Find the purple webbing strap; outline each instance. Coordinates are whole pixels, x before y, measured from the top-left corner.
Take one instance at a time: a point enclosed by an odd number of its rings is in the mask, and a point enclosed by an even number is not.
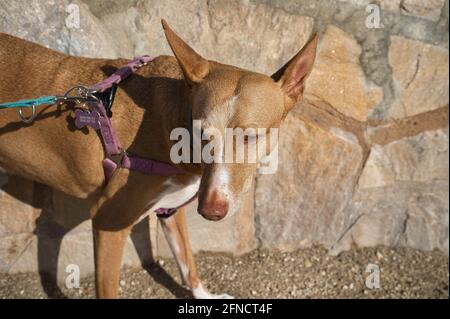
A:
[[[176,167],[170,164],[153,160],[125,154],[122,160],[122,167],[132,170],[135,170],[144,173],[151,174],[155,174],[165,176],[171,176],[180,173],[180,170]]]
[[[135,72],[138,68],[152,60],[152,58],[146,55],[144,56],[138,57],[131,61],[123,67],[120,68],[109,77],[103,81],[90,87],[90,90],[102,92],[111,88],[113,84],[118,84]],[[106,115],[106,110],[101,102],[97,104],[97,108],[100,114],[100,130],[108,157],[113,155],[117,155],[121,153],[121,148],[114,129],[113,128],[110,118]]]
[[[100,102],[95,105],[100,115],[99,123],[101,135],[107,156],[103,161],[103,165],[106,179],[109,180],[117,168],[117,164],[111,158],[116,155],[120,155],[122,151],[116,134],[110,119],[107,115],[103,104]],[[106,79],[90,87],[90,90],[97,92],[103,92],[111,88],[113,84],[118,84],[135,72],[138,68],[152,60],[152,58],[148,56],[143,56],[134,59],[124,66],[119,69]]]
[[[113,155],[117,155],[121,153],[121,148],[115,131],[112,126],[111,119],[107,116],[106,111],[102,102],[99,102],[95,104],[98,111],[100,115],[99,122],[100,130],[105,148],[106,152],[109,157]]]
[[[124,66],[119,69],[115,72],[109,77],[103,81],[94,85],[89,88],[92,90],[98,92],[103,92],[111,88],[113,84],[118,84],[125,79],[135,72],[142,66],[152,61],[154,59],[146,55],[136,58]]]
[[[99,112],[100,116],[99,121],[100,131],[107,156],[103,162],[106,178],[109,179],[117,168],[117,162],[112,159],[114,156],[123,155],[121,159],[120,165],[125,168],[138,171],[149,174],[154,174],[168,176],[180,173],[179,169],[169,164],[148,159],[141,158],[136,156],[131,156],[123,152],[110,119],[107,115],[103,104],[100,102],[94,105]],[[90,87],[90,90],[102,92],[111,88],[113,84],[118,84],[134,73],[139,68],[143,65],[153,60],[150,56],[142,56],[135,59],[119,69],[105,80]]]
[[[114,161],[107,157],[102,161],[106,181],[109,181],[112,177],[118,166]]]
[[[123,151],[118,140],[116,133],[112,125],[111,119],[107,115],[103,103],[99,102],[93,105],[98,111],[100,115],[99,122],[100,131],[107,156],[103,161],[103,165],[105,176],[107,181],[111,178],[118,166],[148,174],[152,174],[166,176],[171,176],[183,172],[173,165],[153,160],[130,155]],[[103,81],[90,87],[91,90],[97,92],[103,92],[111,88],[113,84],[118,84],[132,74],[138,69],[152,60],[150,56],[143,56],[135,59],[115,72],[109,77]],[[181,207],[191,202],[196,198],[197,194],[186,203],[176,208],[160,208],[156,210],[158,217],[163,218],[167,218],[171,216]],[[117,162],[112,159],[115,157],[119,157]]]
[[[120,167],[136,171],[147,174],[151,174],[163,176],[172,176],[181,173],[182,171],[176,167],[170,164],[140,157],[136,156],[129,155],[124,153],[120,163]],[[107,157],[103,161],[103,165],[105,173],[105,177],[109,180],[118,166],[112,159]]]

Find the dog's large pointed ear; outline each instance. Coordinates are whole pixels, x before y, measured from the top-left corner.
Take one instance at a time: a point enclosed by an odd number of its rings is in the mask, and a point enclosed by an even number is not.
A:
[[[305,81],[311,72],[315,60],[318,37],[315,33],[299,52],[287,63],[279,70],[271,76],[274,81],[279,82],[285,94],[295,102],[297,101],[304,88]]]
[[[172,30],[164,19],[161,22],[168,42],[174,54],[177,59],[186,79],[191,82],[195,83],[199,83],[209,72],[209,62],[198,54],[188,45]]]

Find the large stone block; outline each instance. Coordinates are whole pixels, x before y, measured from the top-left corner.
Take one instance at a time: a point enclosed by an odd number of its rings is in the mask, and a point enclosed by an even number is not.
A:
[[[299,16],[267,5],[238,0],[226,1],[215,0],[208,2],[210,32],[214,41],[206,45],[214,46],[214,58],[225,63],[245,68],[270,75],[274,73],[302,48],[312,33],[313,19],[309,17]]]
[[[448,254],[449,246],[449,230],[448,181],[439,180],[429,184],[423,185],[398,182],[393,186],[382,187],[373,189],[361,189],[357,191],[351,203],[347,208],[347,212],[353,219],[351,226],[343,232],[341,237],[331,249],[330,253],[336,255],[345,250],[361,247],[390,246],[397,246],[402,245],[424,250],[438,249]]]
[[[183,38],[188,40],[189,44],[201,54],[210,59],[265,73],[272,74],[295,54],[299,51],[310,35],[313,24],[313,18],[294,15],[267,5],[238,0],[226,1],[199,1],[195,0],[183,1],[172,0],[168,1],[139,1],[134,5],[120,11],[120,3],[114,3],[105,8],[101,1],[91,0],[85,0],[93,12],[107,29],[119,39],[115,44],[121,56],[129,57],[141,54],[148,54],[155,55],[166,54],[173,55],[161,29],[161,19],[166,19],[174,30]]]
[[[338,111],[357,120],[364,121],[375,106],[382,101],[383,95],[382,89],[373,84],[368,82],[360,65],[361,48],[355,39],[349,34],[334,26],[329,26],[321,39],[314,68],[308,80],[305,92],[305,96],[311,99],[319,99],[329,104]]]
[[[46,2],[38,1],[26,1],[20,0],[15,2],[0,3],[0,32],[4,32],[45,46],[68,54],[94,57],[113,58],[117,57],[119,53],[115,46],[117,40],[97,19],[83,2],[76,0],[71,2],[67,1],[50,1]],[[75,11],[71,10],[69,4],[77,6]],[[76,20],[80,21],[79,25],[73,24]],[[74,14],[78,16],[75,19],[70,17]]]
[[[348,207],[348,214],[353,216],[352,226],[343,233],[340,241],[333,247],[332,252],[336,254],[343,250],[355,247],[385,245],[390,246],[405,245],[424,250],[431,250],[436,248],[448,253],[449,229],[449,177],[448,126],[447,128],[433,131],[426,131],[415,136],[402,139],[383,146],[375,145],[372,149],[358,183],[358,190]]]
[[[393,71],[393,79],[397,98],[392,105],[390,112],[393,118],[399,118],[413,115],[432,110],[448,105],[449,95],[449,53],[447,49],[416,41],[397,36],[392,36],[389,51],[389,62]]]
[[[326,131],[310,123],[303,122],[299,117],[299,110],[294,109],[288,116],[280,130],[279,163],[278,171],[273,175],[262,175],[257,178],[255,200],[256,226],[258,239],[263,247],[289,249],[308,246],[314,244],[323,244],[328,247],[334,243],[339,235],[348,225],[349,217],[345,209],[347,202],[352,196],[353,189],[358,177],[358,171],[363,157],[362,150],[355,136],[351,133],[334,128],[330,131]]]
[[[84,0],[92,13],[96,17],[110,34],[114,35],[114,44],[120,56],[128,58],[139,55],[146,54],[157,56],[163,54],[173,55],[162,31],[161,19],[166,19],[174,30],[182,37],[189,40],[189,44],[201,53],[207,55],[210,59],[213,51],[212,36],[209,32],[206,0],[199,1],[193,0],[183,1],[171,0],[165,1],[161,0],[151,1],[118,1],[106,3],[100,0]]]
[[[443,180],[448,179],[449,175],[448,166],[448,130],[439,130],[435,131],[426,131],[412,138],[408,138],[393,142],[384,146],[374,145],[371,150],[370,156],[360,177],[359,182],[359,188],[363,189],[367,188],[391,186],[398,182],[410,182],[408,183],[420,182],[427,183],[436,180]]]
[[[58,51],[64,52],[68,52],[68,46],[69,32],[65,25],[65,19],[66,15],[65,11],[67,3],[60,1],[54,1],[46,3],[41,1],[25,1],[6,2],[0,2],[0,31],[6,33],[31,41],[35,42]]]
[[[400,13],[406,15],[418,17],[432,21],[438,21],[439,19],[446,0],[378,0],[377,2],[380,4],[382,9],[392,12],[396,13]]]

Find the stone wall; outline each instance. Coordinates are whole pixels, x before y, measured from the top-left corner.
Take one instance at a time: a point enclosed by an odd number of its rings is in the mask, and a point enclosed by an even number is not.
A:
[[[254,191],[236,217],[217,223],[204,221],[195,212],[195,203],[189,208],[188,221],[194,250],[218,251],[239,254],[255,248],[292,249],[319,244],[329,248],[332,255],[353,247],[384,245],[405,245],[425,250],[438,249],[448,253],[449,200],[448,195],[448,84],[448,0],[377,0],[324,0],[186,1],[168,0],[80,1],[0,0],[0,31],[12,34],[69,54],[96,57],[131,57],[141,54],[171,54],[160,27],[160,18],[166,18],[173,28],[199,52],[208,58],[269,74],[273,72],[298,51],[313,31],[319,32],[320,39],[317,62],[308,82],[304,100],[291,112],[282,128],[280,139],[280,166],[276,175],[263,175],[256,178]],[[53,273],[57,270],[61,279],[67,264],[75,263],[81,266],[83,277],[93,270],[91,232],[86,209],[80,201],[15,176],[0,175],[0,272],[41,271]],[[170,252],[153,217],[136,226],[126,248],[124,263],[134,265],[152,259],[151,255],[168,256]],[[379,28],[366,28],[368,3],[376,3],[382,10]],[[66,10],[69,3],[77,4],[80,11],[80,28],[68,27]]]

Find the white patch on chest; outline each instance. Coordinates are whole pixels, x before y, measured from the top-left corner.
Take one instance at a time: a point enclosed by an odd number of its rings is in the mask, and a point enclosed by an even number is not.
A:
[[[199,188],[200,178],[196,178],[191,184],[186,185],[174,183],[170,178],[163,186],[167,187],[167,191],[163,195],[156,203],[156,204],[151,207],[151,211],[155,210],[159,208],[174,208],[184,204],[191,199],[195,195]]]
[[[159,199],[155,201],[144,215],[140,217],[137,223],[147,216],[152,213],[156,210],[160,208],[175,208],[180,206],[184,204],[194,197],[197,192],[199,188],[200,182],[200,177],[196,177],[191,180],[189,184],[181,183],[176,182],[174,178],[170,178],[163,184],[165,191],[161,193]]]

